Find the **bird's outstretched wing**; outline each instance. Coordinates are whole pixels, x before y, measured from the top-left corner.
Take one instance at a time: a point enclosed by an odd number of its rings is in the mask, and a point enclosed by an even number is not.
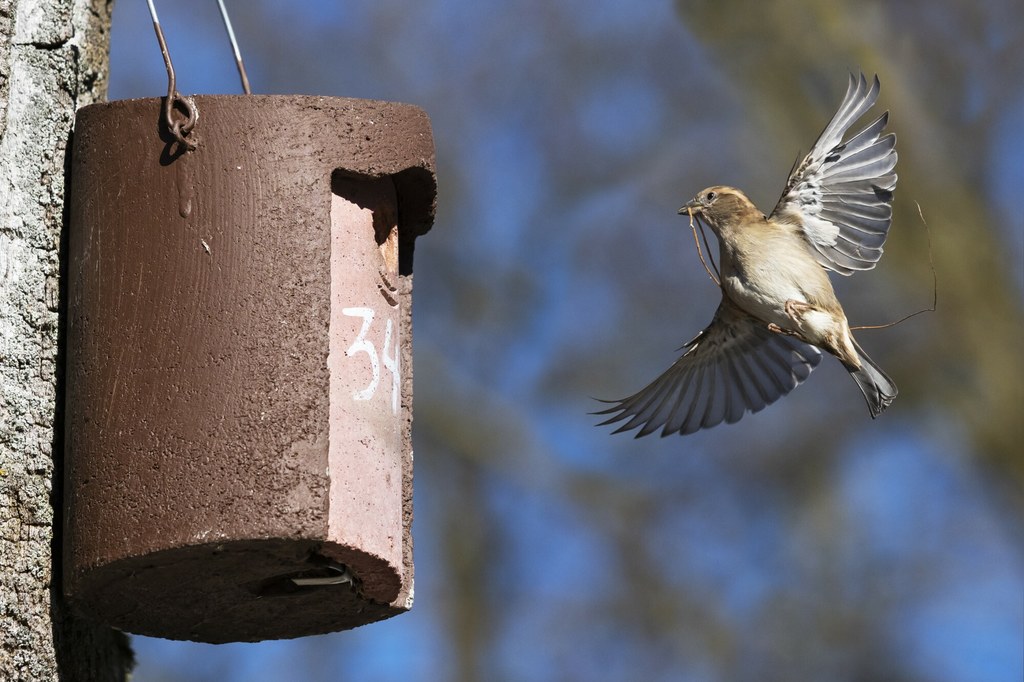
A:
[[[613,414],[600,426],[628,419],[615,433],[641,427],[636,437],[643,436],[663,427],[662,436],[677,433],[684,435],[725,422],[732,423],[740,419],[746,411],[757,412],[789,392],[808,377],[821,358],[819,350],[792,337],[770,331],[767,326],[739,309],[727,299],[723,299],[710,325],[684,347],[687,351],[668,370],[639,392],[623,400],[609,401],[614,406],[594,414]]]
[[[821,134],[808,155],[792,170],[783,194],[770,217],[776,221],[798,225],[810,243],[821,265],[843,275],[873,268],[881,256],[892,216],[891,204],[897,176],[894,170],[897,160],[894,134],[881,135],[888,119],[887,111],[850,139],[842,142],[846,131],[873,106],[881,88],[876,75],[870,88],[863,74],[858,78],[851,75],[847,92],[837,112]]]

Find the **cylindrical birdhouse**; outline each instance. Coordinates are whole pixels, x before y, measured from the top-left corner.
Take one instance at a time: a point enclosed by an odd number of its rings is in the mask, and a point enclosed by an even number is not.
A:
[[[189,135],[196,149],[187,151],[161,130],[161,99],[145,99],[90,105],[77,112],[72,158],[68,271],[64,590],[79,608],[121,630],[167,638],[219,642],[295,637],[348,628],[396,615],[411,606],[413,573],[411,546],[412,453],[410,436],[412,408],[411,283],[414,240],[431,227],[436,189],[430,120],[410,105],[349,99],[289,96],[197,96],[198,123]]]

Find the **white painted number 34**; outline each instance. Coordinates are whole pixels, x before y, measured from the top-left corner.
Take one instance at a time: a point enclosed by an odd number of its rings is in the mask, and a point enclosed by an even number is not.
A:
[[[381,354],[379,357],[376,347],[369,337],[375,314],[373,309],[362,307],[349,307],[342,310],[343,315],[363,318],[361,327],[355,340],[345,352],[349,358],[364,352],[369,358],[372,375],[370,382],[365,388],[353,391],[352,398],[357,401],[366,401],[372,398],[379,386],[381,378],[381,363],[391,374],[391,407],[394,414],[398,414],[400,390],[400,377],[399,362],[400,352],[398,334],[393,332],[393,324],[391,319],[386,320]]]

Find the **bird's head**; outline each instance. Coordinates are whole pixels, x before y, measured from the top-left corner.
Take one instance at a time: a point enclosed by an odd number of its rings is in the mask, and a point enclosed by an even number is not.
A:
[[[682,215],[691,215],[703,218],[710,227],[717,232],[722,228],[727,228],[733,225],[752,220],[765,220],[764,216],[740,190],[726,186],[712,186],[701,191],[677,212]]]

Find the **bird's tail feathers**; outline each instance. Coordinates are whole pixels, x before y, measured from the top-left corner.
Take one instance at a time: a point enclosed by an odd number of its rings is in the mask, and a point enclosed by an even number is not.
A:
[[[868,405],[871,417],[875,418],[880,414],[891,404],[898,394],[897,387],[893,381],[863,350],[851,337],[860,361],[860,368],[847,364],[848,370],[863,394]]]

